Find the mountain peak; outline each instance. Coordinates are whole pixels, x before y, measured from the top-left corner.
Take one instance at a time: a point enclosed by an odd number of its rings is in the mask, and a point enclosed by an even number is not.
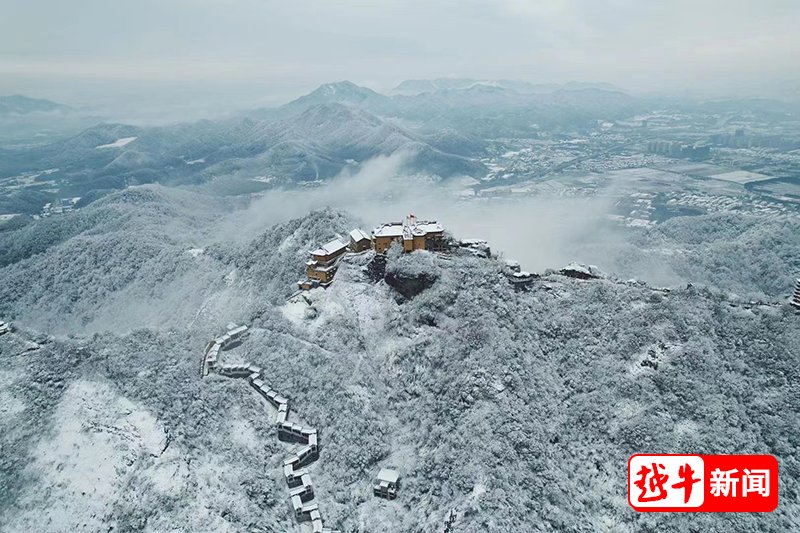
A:
[[[364,92],[373,93],[375,92],[365,87],[362,87],[348,80],[342,80],[344,81],[332,82],[320,85],[314,92],[321,92],[329,94],[336,94],[342,92],[358,93],[360,94]]]
[[[323,84],[313,91],[287,104],[284,107],[294,108],[299,107],[306,107],[322,103],[343,103],[359,105],[365,102],[385,99],[386,97],[370,89],[345,80],[345,81],[334,82]]]

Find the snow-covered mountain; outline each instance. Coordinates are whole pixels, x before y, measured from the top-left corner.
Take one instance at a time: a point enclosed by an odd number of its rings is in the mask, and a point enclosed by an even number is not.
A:
[[[276,121],[247,122],[235,131],[235,137],[245,140],[248,152],[260,152],[252,162],[278,175],[292,175],[297,180],[309,180],[330,178],[340,172],[349,161],[362,162],[380,155],[389,155],[399,151],[410,152],[409,168],[446,178],[455,175],[478,175],[484,170],[482,164],[456,152],[458,146],[440,144],[433,138],[415,133],[390,120],[381,118],[362,108],[337,102],[315,104],[288,118]],[[240,164],[247,167],[246,159]]]
[[[160,531],[301,531],[287,505],[281,467],[286,447],[277,441],[267,407],[244,385],[214,376],[201,380],[197,368],[204,345],[231,321],[251,325],[250,338],[223,354],[227,361],[258,364],[266,378],[292,398],[292,416],[319,429],[323,447],[312,468],[315,496],[327,524],[345,531],[441,531],[451,515],[459,532],[575,530],[621,531],[703,529],[788,531],[797,520],[797,444],[790,438],[800,421],[796,356],[800,351],[800,317],[776,298],[756,306],[698,284],[669,291],[609,276],[581,281],[550,270],[523,289],[511,282],[502,261],[465,254],[389,253],[384,266],[369,253],[345,257],[331,289],[286,302],[310,249],[361,224],[345,213],[325,209],[233,239],[224,231],[233,207],[197,193],[149,186],[116,193],[72,215],[63,228],[48,220],[0,236],[8,260],[0,272],[0,318],[14,321],[17,331],[0,336],[0,443],[0,523],[6,531],[97,529]],[[634,452],[676,450],[704,453],[775,453],[781,457],[781,506],[770,514],[647,515],[631,512],[624,497],[626,459]],[[404,480],[396,501],[378,500],[371,495],[372,476],[387,463],[399,467]],[[721,238],[724,226],[712,219],[707,230]]]
[[[319,235],[322,231],[348,232],[357,222],[330,211],[318,213],[314,219],[293,221],[269,229],[245,249],[232,242],[221,223],[231,204],[207,195],[156,186],[147,186],[128,189],[106,197],[64,219],[50,218],[11,232],[0,233],[2,283],[0,287],[0,314],[49,332],[113,330],[122,332],[144,327],[182,327],[214,317],[226,323],[225,315],[269,302],[280,301],[294,291],[294,283],[302,273],[306,252],[330,234]],[[255,272],[244,286],[237,278],[251,271]],[[294,245],[280,246],[291,235]]]
[[[391,118],[380,117],[367,109],[368,100],[347,96],[363,92],[351,84],[336,84],[341,90],[330,96],[326,89],[286,106],[276,115],[247,117],[216,122],[208,121],[171,126],[146,128],[117,124],[99,124],[71,137],[49,144],[22,149],[0,150],[0,178],[55,169],[57,173],[49,177],[74,196],[91,197],[128,186],[155,182],[165,184],[203,184],[212,181],[226,181],[229,193],[252,191],[257,185],[253,178],[268,176],[272,186],[287,186],[327,180],[347,169],[351,170],[377,156],[387,156],[399,151],[406,153],[409,171],[444,179],[454,176],[483,176],[487,171],[477,157],[481,154],[485,143],[477,138],[445,129],[416,131]],[[12,212],[28,212],[39,200],[33,190],[22,190],[7,208]]]
[[[294,100],[283,106],[284,110],[303,109],[320,104],[338,103],[369,107],[373,107],[389,105],[390,98],[368,88],[357,85],[349,81],[336,82],[324,84],[313,91]]]
[[[434,80],[423,84],[431,90],[407,91],[388,96],[346,81],[327,84],[278,108],[243,113],[232,118],[156,127],[145,127],[95,121],[75,134],[76,124],[84,124],[89,117],[66,114],[43,134],[33,122],[24,143],[3,145],[3,124],[0,122],[0,182],[47,171],[49,186],[12,188],[0,207],[6,213],[36,214],[46,202],[58,201],[61,196],[81,197],[86,202],[125,187],[149,183],[197,185],[232,195],[279,187],[307,186],[356,170],[372,158],[403,152],[408,172],[440,180],[457,177],[483,178],[488,172],[482,161],[490,139],[534,136],[549,126],[585,128],[599,119],[625,118],[649,108],[647,102],[618,91],[592,85],[541,86],[512,81]],[[8,124],[12,137],[25,129],[15,117]]]

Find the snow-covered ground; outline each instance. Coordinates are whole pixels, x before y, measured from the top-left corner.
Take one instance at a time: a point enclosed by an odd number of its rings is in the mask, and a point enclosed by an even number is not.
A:
[[[315,288],[308,291],[305,291],[291,298],[280,308],[281,312],[286,319],[297,325],[301,325],[306,320],[316,315],[316,308],[324,303],[326,299],[325,289],[321,288]]]
[[[129,137],[117,139],[117,140],[111,143],[97,146],[96,149],[113,148],[118,148],[123,147],[139,138],[135,136],[133,137]]]
[[[152,532],[175,531],[238,531],[219,512],[210,512],[218,496],[233,497],[226,487],[235,488],[237,472],[213,455],[205,454],[193,460],[171,439],[152,412],[122,395],[108,382],[80,379],[71,383],[62,396],[52,417],[51,427],[33,447],[26,474],[33,481],[26,484],[15,505],[16,509],[0,527],[3,532],[57,533],[68,531],[99,531],[126,530],[139,513],[149,513],[155,502],[159,502],[160,512],[152,519],[136,526],[137,530]],[[25,403],[6,396],[6,386],[12,378],[8,372],[0,375],[0,402],[3,420],[11,420],[25,408]],[[237,421],[231,432],[240,445],[255,438]],[[168,504],[179,497],[182,505]]]
[[[70,385],[59,404],[53,418],[53,433],[44,437],[35,448],[32,461],[28,468],[31,475],[38,478],[38,483],[29,485],[23,499],[25,511],[15,517],[9,530],[22,531],[98,531],[104,529],[104,517],[124,489],[124,480],[144,465],[152,465],[165,448],[167,437],[157,421],[148,411],[120,396],[107,383],[79,380]]]
[[[25,411],[25,404],[22,399],[12,393],[12,388],[21,377],[12,372],[4,371],[0,371],[0,428],[7,431],[14,422],[16,417]]]
[[[355,224],[328,211],[277,227],[243,248],[210,247],[195,260],[186,252],[205,243],[196,237],[174,244],[175,262],[159,255],[159,262],[198,283],[161,282],[163,269],[148,265],[140,284],[157,293],[170,313],[197,320],[149,328],[136,320],[138,313],[155,314],[156,305],[138,292],[106,294],[91,305],[111,323],[124,322],[126,330],[48,342],[29,354],[15,333],[0,336],[0,443],[13,442],[0,458],[0,484],[13,479],[18,490],[0,510],[0,531],[114,530],[119,531],[302,531],[289,514],[280,468],[286,449],[273,438],[271,414],[248,387],[217,378],[197,379],[198,352],[216,331],[206,324],[246,321],[254,325],[249,341],[225,353],[225,360],[254,362],[291,398],[306,421],[322,429],[325,447],[312,475],[327,520],[347,531],[441,531],[451,511],[457,516],[456,530],[464,533],[549,530],[637,531],[648,527],[647,517],[632,514],[620,492],[627,455],[640,447],[769,450],[798,420],[791,393],[797,381],[791,355],[798,352],[797,319],[787,308],[732,307],[724,294],[700,287],[705,272],[725,272],[719,279],[750,288],[765,276],[777,278],[797,253],[797,222],[756,221],[740,216],[699,217],[652,227],[626,256],[626,274],[644,278],[652,265],[681,268],[695,287],[680,283],[669,293],[611,279],[581,281],[546,272],[525,291],[513,290],[498,261],[458,255],[410,254],[386,260],[389,273],[435,275],[434,283],[409,299],[365,261],[370,255],[346,257],[331,288],[285,304],[312,246]],[[101,246],[90,266],[48,250],[39,257],[91,287],[98,270],[125,261],[117,246]],[[706,517],[701,530],[785,530],[797,514],[791,504],[763,517]],[[397,501],[374,499],[369,485],[378,468],[391,464],[399,467],[404,480]],[[61,284],[48,288],[45,299],[6,304],[22,328],[21,312],[71,295]],[[18,287],[29,277],[48,279],[32,258],[14,280]],[[41,410],[40,425],[27,428],[30,446],[26,447],[19,427]],[[686,531],[686,517],[669,516],[664,531]],[[164,301],[162,294],[167,285],[193,288]],[[796,466],[794,446],[785,445],[786,471]],[[780,481],[787,491],[796,491],[796,481],[784,472]],[[109,301],[125,303],[127,312],[111,315]],[[78,258],[86,258],[86,239],[74,241]],[[134,256],[147,265],[149,247]],[[760,264],[766,246],[776,254]],[[751,396],[769,383],[770,394]],[[135,243],[139,232],[124,235]]]

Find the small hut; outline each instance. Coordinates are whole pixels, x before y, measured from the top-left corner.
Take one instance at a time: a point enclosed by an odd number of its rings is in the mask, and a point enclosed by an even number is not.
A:
[[[373,483],[373,495],[391,500],[395,499],[400,485],[400,477],[398,471],[392,467],[388,467],[384,468],[382,467]]]

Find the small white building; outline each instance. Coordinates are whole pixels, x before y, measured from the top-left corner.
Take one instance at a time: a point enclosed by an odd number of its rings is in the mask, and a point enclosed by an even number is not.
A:
[[[398,471],[392,467],[385,467],[380,470],[373,484],[373,492],[375,496],[382,497],[391,500],[395,499],[400,485],[400,477]]]
[[[796,308],[800,309],[800,278],[796,279],[796,280],[794,293],[790,303]]]

